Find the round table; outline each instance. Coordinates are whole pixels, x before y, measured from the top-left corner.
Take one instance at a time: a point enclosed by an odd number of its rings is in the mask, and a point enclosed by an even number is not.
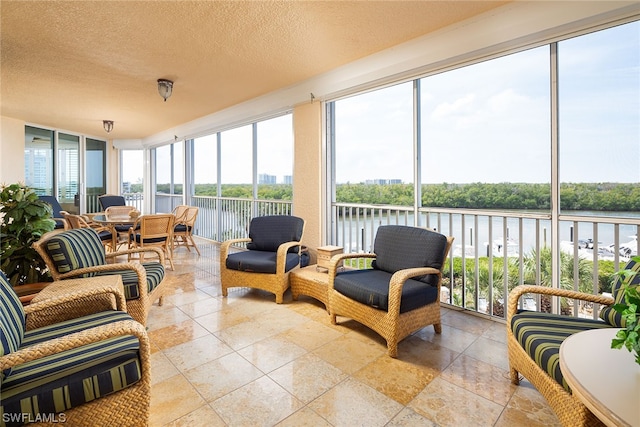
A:
[[[633,353],[624,349],[611,349],[611,342],[620,328],[604,328],[585,331],[577,333],[565,339],[560,348],[560,368],[575,397],[581,400],[586,407],[604,423],[609,426],[640,426],[640,366],[635,362]]]

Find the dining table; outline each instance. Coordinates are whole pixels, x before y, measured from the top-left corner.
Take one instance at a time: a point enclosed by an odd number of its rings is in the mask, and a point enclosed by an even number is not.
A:
[[[103,212],[90,215],[92,221],[106,226],[110,228],[113,236],[113,244],[112,246],[115,252],[118,245],[125,242],[119,242],[118,235],[123,232],[119,230],[118,231],[117,226],[122,225],[131,227],[135,222],[138,216],[131,216],[127,214],[109,214]]]

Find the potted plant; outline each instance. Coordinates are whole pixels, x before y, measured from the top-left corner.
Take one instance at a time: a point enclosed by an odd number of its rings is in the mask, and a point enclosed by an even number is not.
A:
[[[1,220],[0,225],[0,268],[5,274],[13,286],[18,286],[23,284],[47,281],[51,280],[47,272],[45,263],[31,246],[36,241],[45,233],[54,229],[55,223],[51,206],[40,200],[34,190],[23,184],[4,185],[0,186],[0,201],[2,205],[0,209]]]
[[[622,290],[624,294],[623,302],[614,305],[613,309],[622,315],[623,327],[612,341],[611,348],[620,349],[624,347],[629,351],[634,353],[636,363],[640,364],[640,286],[634,283],[634,278],[637,274],[637,270],[626,269],[619,272],[626,284]],[[640,263],[640,257],[637,256],[632,259],[637,263]]]

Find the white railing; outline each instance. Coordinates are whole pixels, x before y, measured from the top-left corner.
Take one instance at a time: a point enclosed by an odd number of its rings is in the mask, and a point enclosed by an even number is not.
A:
[[[390,224],[420,226],[430,228],[455,238],[450,257],[454,262],[448,264],[441,297],[443,302],[493,316],[504,318],[504,303],[510,289],[519,284],[537,283],[551,286],[551,278],[557,274],[560,287],[595,293],[610,290],[610,272],[617,271],[628,261],[630,256],[638,254],[639,245],[636,237],[640,232],[640,216],[628,218],[603,213],[598,216],[574,215],[560,215],[558,221],[558,238],[552,239],[551,214],[542,212],[506,211],[434,208],[419,208],[417,216],[411,207],[335,203],[332,207],[331,244],[344,247],[345,252],[372,252],[378,226]],[[589,306],[574,306],[572,302],[564,302],[564,310],[580,316],[596,317],[598,312]],[[554,246],[560,249],[560,272],[549,271]],[[528,302],[534,307],[540,307],[543,303],[539,300]],[[584,275],[587,268],[589,276]]]

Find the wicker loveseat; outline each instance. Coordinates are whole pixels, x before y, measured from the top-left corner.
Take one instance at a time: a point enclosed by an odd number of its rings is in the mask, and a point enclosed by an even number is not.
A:
[[[603,425],[586,407],[581,401],[573,396],[569,387],[563,377],[559,364],[559,352],[561,344],[568,336],[581,331],[598,328],[624,327],[622,316],[613,309],[612,304],[622,301],[623,297],[622,287],[624,282],[618,279],[613,286],[613,297],[588,294],[574,291],[531,285],[519,285],[510,292],[507,310],[507,339],[511,382],[518,385],[520,373],[530,381],[545,398],[564,426],[598,426]],[[589,319],[523,310],[519,308],[519,298],[525,294],[556,296],[605,305],[600,312],[600,320]],[[640,264],[632,261],[625,268],[639,270]],[[636,278],[626,280],[632,284],[640,283],[640,274]]]
[[[0,424],[8,427],[21,425],[30,422],[37,426],[59,423],[75,426],[143,426],[148,424],[150,396],[150,345],[145,328],[117,306],[112,309],[94,312],[84,316],[51,323],[50,311],[69,303],[75,304],[84,297],[81,293],[71,294],[33,304],[24,308],[4,275],[0,272]]]

